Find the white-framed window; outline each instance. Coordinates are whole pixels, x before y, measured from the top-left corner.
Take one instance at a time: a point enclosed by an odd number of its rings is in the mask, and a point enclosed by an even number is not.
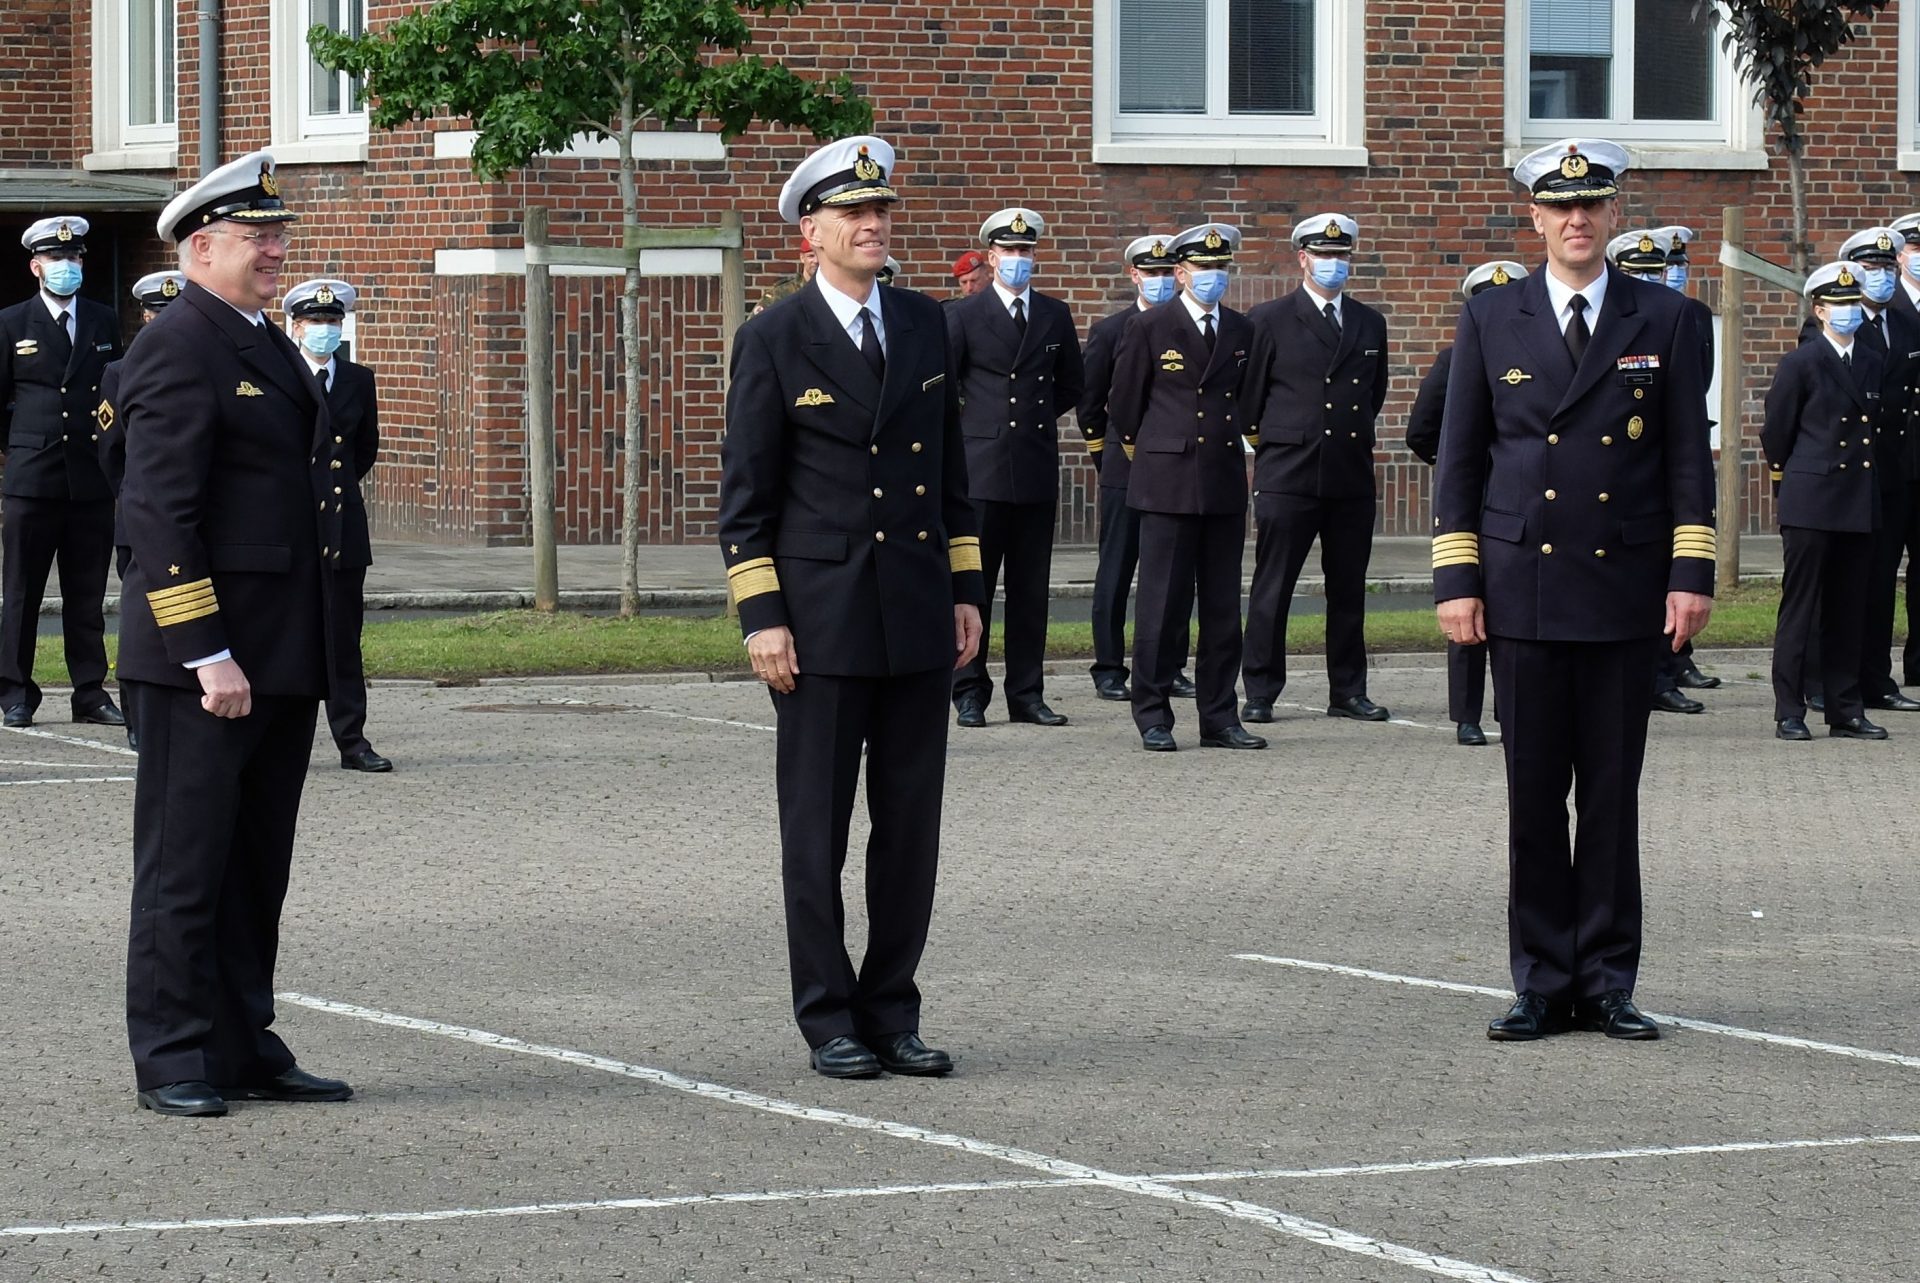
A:
[[[173,0],[92,0],[93,151],[83,163],[94,169],[171,167],[177,138],[177,6]]]
[[[363,161],[369,130],[363,85],[357,78],[324,68],[313,58],[307,35],[315,25],[354,36],[365,31],[368,0],[271,0],[270,39],[272,54],[271,114],[275,159],[284,164]]]
[[[1361,126],[1364,67],[1363,0],[1094,0],[1095,162],[1365,165]]]
[[[1603,136],[1628,145],[1642,167],[1765,168],[1763,121],[1721,40],[1722,30],[1707,14],[1695,15],[1693,0],[1507,0],[1507,105],[1509,142],[1519,151],[1569,135]]]

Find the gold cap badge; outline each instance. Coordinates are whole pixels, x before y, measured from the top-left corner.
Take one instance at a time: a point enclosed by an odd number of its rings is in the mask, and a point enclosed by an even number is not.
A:
[[[1573,153],[1563,158],[1560,164],[1560,173],[1565,179],[1577,180],[1586,177],[1589,170],[1588,162],[1585,157],[1577,153]]]
[[[1330,219],[1326,226],[1324,235],[1330,239],[1337,239],[1342,235],[1341,230],[1337,221]]]
[[[1651,252],[1655,247],[1654,243],[1650,236],[1642,235],[1639,239],[1637,249],[1643,253]]]
[[[1205,248],[1211,250],[1220,249],[1225,242],[1216,230],[1209,229],[1205,236],[1203,243]]]
[[[69,223],[63,220],[59,225],[56,231],[56,239],[61,242],[70,242],[73,238],[73,232]]]
[[[180,287],[176,279],[170,276],[163,280],[161,287],[161,293],[163,297],[170,298],[176,297],[180,291]]]
[[[1853,286],[1856,282],[1854,276],[1848,268],[1842,267],[1837,275],[1836,282],[1839,286],[1848,287]]]
[[[859,149],[858,157],[855,162],[853,171],[856,177],[862,181],[870,182],[878,179],[881,174],[880,166],[869,156],[867,147],[863,144]]]
[[[1491,277],[1492,285],[1501,286],[1510,283],[1511,278],[1504,266],[1496,266]]]
[[[313,297],[315,302],[322,305],[330,304],[335,301],[335,295],[329,286],[321,285],[316,291]]]
[[[1876,248],[1882,251],[1887,251],[1893,249],[1893,242],[1891,236],[1887,233],[1883,231],[1878,237],[1876,241]]]
[[[278,198],[280,194],[280,188],[276,178],[270,166],[263,163],[258,184],[263,192],[267,197]]]
[[[1156,240],[1151,249],[1151,256],[1155,258],[1164,258],[1167,254],[1167,249],[1164,240]]]
[[[1009,226],[1009,230],[1017,235],[1027,233],[1028,225],[1022,214],[1016,212]]]

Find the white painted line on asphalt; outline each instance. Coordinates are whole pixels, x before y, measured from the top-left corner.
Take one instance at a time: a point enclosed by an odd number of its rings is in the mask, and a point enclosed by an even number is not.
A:
[[[32,728],[0,727],[0,729],[10,734],[32,737],[83,747],[114,754],[137,757],[137,753],[129,748],[75,736],[71,736]]]
[[[1920,1069],[1920,1057],[1744,1028],[1648,1011],[1647,1016],[1671,1026],[1758,1043],[1811,1051],[1877,1063]],[[1381,982],[1510,1000],[1515,996],[1511,989],[1457,983],[1315,961],[1244,953],[1231,955],[1233,959],[1335,974]]]
[[[134,782],[135,776],[102,776],[92,777],[51,778],[44,779],[0,781],[0,787],[10,787],[36,785],[65,785]]]
[[[1140,1177],[1109,1172],[1030,1150],[816,1106],[807,1106],[567,1048],[530,1043],[511,1036],[294,993],[280,993],[280,1001],[385,1026],[432,1034],[513,1053],[529,1055],[629,1078],[703,1098],[780,1116],[872,1133],[973,1154],[1038,1171],[1264,1226],[1284,1235],[1337,1250],[1391,1262],[1440,1277],[1484,1283],[1532,1283],[1523,1276],[1395,1244],[1249,1202],[1229,1199]]]
[[[636,707],[635,711],[668,718],[696,723],[715,725],[766,732],[774,732],[778,728],[773,726],[721,718],[694,715],[668,710],[646,707]]]
[[[77,767],[84,764],[71,761],[56,761],[17,759],[0,759],[0,766],[19,766],[68,768]]]
[[[1455,729],[1451,724],[1445,725],[1428,724],[1401,717],[1390,717],[1384,724],[1408,728],[1452,733]],[[1314,714],[1325,714],[1325,707],[1289,701],[1278,701],[1274,706]],[[1498,730],[1490,730],[1485,732],[1490,743],[1497,743],[1501,739]],[[1331,718],[1328,720],[1344,720]]]

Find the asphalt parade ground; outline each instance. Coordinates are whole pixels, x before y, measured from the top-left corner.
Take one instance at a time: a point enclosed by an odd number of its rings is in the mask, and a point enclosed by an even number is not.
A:
[[[1500,751],[1455,746],[1435,656],[1378,668],[1369,689],[1397,718],[1376,726],[1326,718],[1317,659],[1300,664],[1265,753],[1203,751],[1184,707],[1177,755],[1142,754],[1125,706],[1097,702],[1077,668],[1049,679],[1048,699],[1071,727],[1008,726],[996,701],[986,730],[951,732],[942,879],[922,980],[927,1040],[960,1058],[949,1080],[828,1081],[810,1073],[788,1009],[768,697],[750,683],[620,682],[378,686],[370,726],[398,769],[379,778],[339,771],[322,728],[307,791],[278,973],[281,1031],[307,1068],[354,1082],[345,1105],[237,1104],[226,1119],[170,1120],[136,1110],[121,1013],[134,761],[116,732],[55,722],[0,734],[0,947],[9,1031],[0,1044],[0,1280],[683,1281],[1117,1280],[1908,1280],[1920,1277],[1920,965],[1908,807],[1920,759],[1920,718],[1886,713],[1890,742],[1776,743],[1753,657],[1702,654],[1727,682],[1702,716],[1655,715],[1641,811],[1649,932],[1638,1000],[1667,1024],[1658,1044],[1572,1034],[1521,1046],[1487,1042],[1484,1023],[1505,1007],[1504,793]],[[862,939],[856,816],[848,934]]]

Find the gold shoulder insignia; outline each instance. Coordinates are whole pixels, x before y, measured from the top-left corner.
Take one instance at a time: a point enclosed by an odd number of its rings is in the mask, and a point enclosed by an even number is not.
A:
[[[236,389],[235,395],[242,397],[257,397],[264,396],[264,392],[249,381],[242,380]]]
[[[835,398],[818,388],[809,388],[794,401],[795,408],[804,407],[814,407],[835,403]]]
[[[1533,376],[1516,368],[1510,368],[1504,375],[1500,376],[1500,381],[1504,382],[1511,386],[1517,385],[1519,382],[1532,380]]]

